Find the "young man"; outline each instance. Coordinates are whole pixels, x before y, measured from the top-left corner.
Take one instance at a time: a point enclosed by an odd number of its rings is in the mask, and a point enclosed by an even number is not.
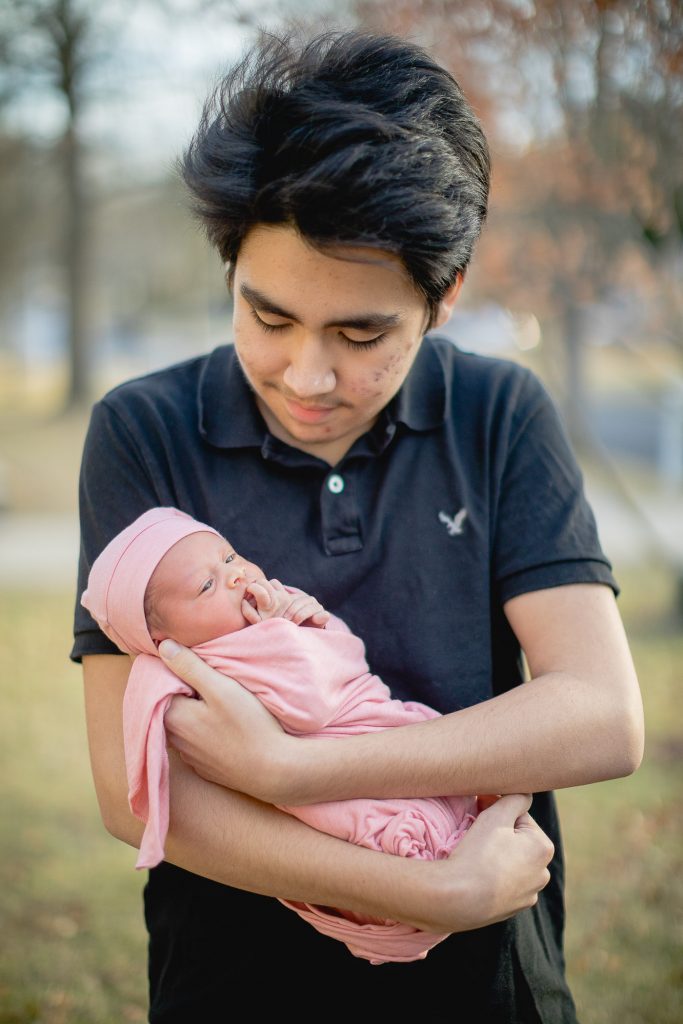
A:
[[[630,773],[642,755],[642,715],[638,687],[614,600],[615,585],[582,492],[581,478],[547,395],[531,375],[513,364],[464,355],[442,339],[422,336],[448,320],[487,207],[488,155],[483,132],[453,79],[418,48],[397,39],[347,33],[320,37],[299,50],[287,41],[268,40],[223,85],[206,111],[184,163],[184,175],[234,291],[234,345],[116,389],[95,408],[82,470],[82,586],[93,559],[116,532],[149,507],[171,504],[216,527],[253,561],[317,597],[365,640],[370,665],[401,699],[421,700],[445,714],[440,720],[333,743],[313,740],[296,748],[252,696],[193,659],[191,652],[166,650],[169,665],[205,699],[175,702],[166,722],[176,748],[166,863],[151,872],[144,900],[150,939],[151,1021],[228,1020],[235,992],[261,1015],[276,1013],[311,977],[324,992],[363,992],[348,1008],[360,1020],[417,1013],[421,1020],[575,1021],[563,973],[562,859],[552,789]],[[363,850],[311,830],[271,806],[358,797],[509,793],[480,816],[450,859],[429,864]],[[85,614],[78,613],[73,657],[84,658],[86,709],[95,783],[106,827],[135,846],[142,831],[127,809],[120,708],[129,668]],[[284,910],[271,896],[329,905],[453,934],[419,963],[370,967]],[[301,996],[296,1004],[299,1019],[317,1019],[321,1010]],[[533,677],[521,686],[520,647]]]

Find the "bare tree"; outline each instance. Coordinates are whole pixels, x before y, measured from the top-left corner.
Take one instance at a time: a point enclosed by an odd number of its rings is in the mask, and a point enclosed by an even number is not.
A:
[[[683,251],[683,15],[680,0],[430,0],[400,0],[390,5],[374,0],[357,0],[354,8],[363,24],[417,36],[454,71],[483,114],[494,141],[496,245],[481,250],[494,291],[514,306],[523,303],[552,322],[564,346],[566,413],[574,434],[582,433],[584,398],[582,365],[584,309],[629,281],[634,293],[656,290],[667,306],[667,337],[680,346],[681,308],[675,283]]]
[[[63,128],[55,146],[62,172],[63,196],[64,265],[65,269],[68,319],[69,384],[67,406],[85,400],[87,389],[85,308],[87,295],[87,215],[84,176],[84,150],[82,136],[82,119],[87,97],[88,76],[93,62],[99,55],[94,44],[96,9],[77,0],[6,0],[7,5],[0,23],[0,49],[4,52],[6,69],[3,79],[3,91],[9,103],[20,95],[25,99],[46,89],[60,96],[64,106]]]

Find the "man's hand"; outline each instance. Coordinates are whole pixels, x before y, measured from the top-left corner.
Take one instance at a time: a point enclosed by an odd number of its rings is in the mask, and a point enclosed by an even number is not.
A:
[[[289,746],[297,741],[285,733],[278,722],[258,699],[236,681],[209,666],[192,651],[166,639],[159,645],[159,653],[169,668],[199,694],[200,700],[178,696],[173,699],[164,720],[170,743],[191,766],[205,779],[245,793],[270,803],[279,802],[273,798]]]
[[[433,863],[434,869],[443,871],[447,885],[454,887],[450,895],[443,893],[440,903],[424,921],[411,922],[428,931],[465,931],[498,922],[534,905],[540,891],[549,883],[550,875],[547,866],[555,853],[553,844],[528,813],[531,802],[531,796],[515,794],[502,797],[481,813],[448,859]]]
[[[313,625],[323,629],[331,616],[315,598],[302,592],[294,594],[288,592],[278,579],[254,581],[247,586],[247,592],[250,596],[242,601],[242,613],[251,625],[267,619],[278,617],[287,619],[300,626],[309,621]]]

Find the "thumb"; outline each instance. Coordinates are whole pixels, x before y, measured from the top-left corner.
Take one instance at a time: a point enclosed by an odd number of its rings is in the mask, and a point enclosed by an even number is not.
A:
[[[203,697],[213,691],[212,671],[195,652],[170,639],[166,639],[160,643],[158,649],[159,655],[170,670],[177,676],[198,692]]]
[[[478,820],[485,820],[491,827],[501,826],[514,827],[520,817],[524,816],[528,817],[528,813],[533,797],[529,794],[509,794],[502,797],[490,806],[480,812]]]

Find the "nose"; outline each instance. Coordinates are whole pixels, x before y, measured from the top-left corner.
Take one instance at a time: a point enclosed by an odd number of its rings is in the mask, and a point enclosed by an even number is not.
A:
[[[299,398],[307,399],[331,393],[336,386],[336,376],[323,340],[309,336],[297,343],[290,352],[288,365],[283,376],[284,385]]]
[[[237,567],[228,566],[229,570],[226,577],[226,583],[229,588],[233,589],[242,583],[246,577],[246,570],[244,566],[235,566]]]

